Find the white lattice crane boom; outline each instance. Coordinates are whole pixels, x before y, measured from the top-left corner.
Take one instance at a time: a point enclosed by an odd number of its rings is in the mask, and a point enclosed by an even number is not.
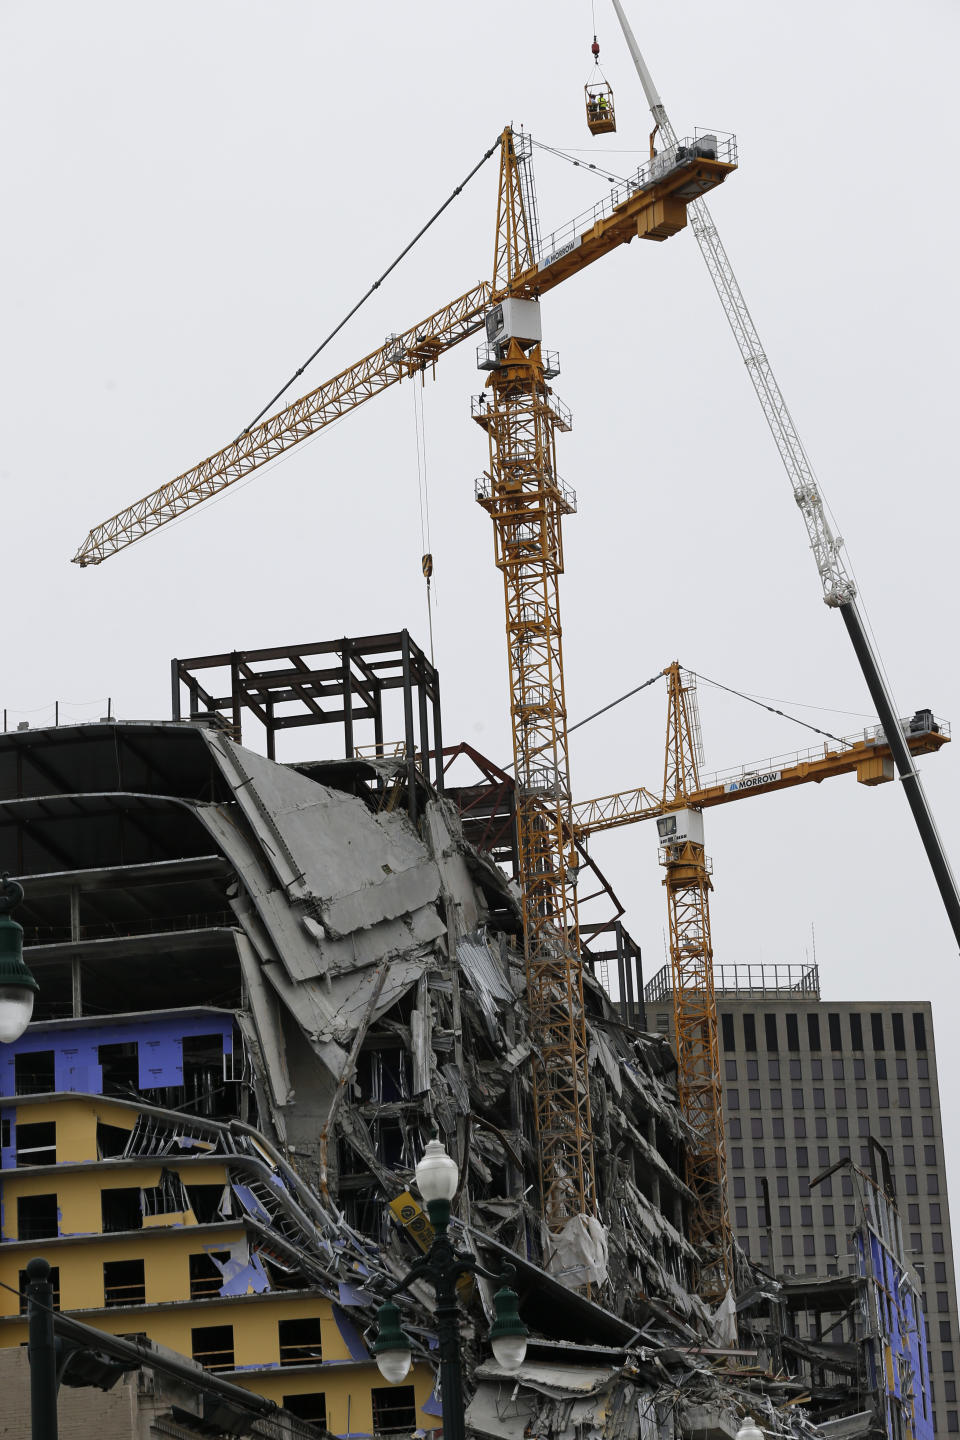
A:
[[[744,296],[705,200],[697,198],[687,206],[688,218],[780,454],[797,505],[803,517],[827,605],[840,611],[890,748],[955,937],[960,945],[960,893],[910,750],[902,734],[893,697],[856,602],[857,588],[842,559],[842,538],[832,533],[817,480],[758,334]],[[677,145],[676,135],[619,0],[612,1],[655,122],[654,137],[658,136],[665,151]]]

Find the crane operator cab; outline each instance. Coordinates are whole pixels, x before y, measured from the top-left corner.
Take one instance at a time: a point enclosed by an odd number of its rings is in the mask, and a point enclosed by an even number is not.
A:
[[[594,69],[590,78],[584,88],[588,128],[593,135],[615,132],[616,126],[613,91],[599,67],[599,45],[595,34],[591,48],[594,59]]]

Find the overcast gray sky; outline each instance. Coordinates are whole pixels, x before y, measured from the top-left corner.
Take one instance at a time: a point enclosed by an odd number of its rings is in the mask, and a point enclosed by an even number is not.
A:
[[[90,571],[68,563],[89,528],[233,438],[456,185],[508,121],[624,175],[643,159],[650,118],[607,0],[595,0],[602,60],[617,97],[618,134],[591,142],[582,115],[593,26],[587,1],[322,5],[301,0],[170,0],[166,4],[5,0],[0,9],[0,97],[4,135],[2,448],[6,624],[2,700],[11,720],[98,715],[108,694],[122,718],[168,715],[169,657],[407,627],[426,646],[412,385],[396,387],[240,488]],[[849,551],[903,714],[923,705],[960,720],[956,643],[956,465],[957,197],[953,169],[958,8],[947,0],[655,5],[629,0],[628,13],[678,131],[704,126],[737,131],[742,166],[710,204]],[[543,301],[545,339],[564,364],[556,388],[576,417],[558,459],[581,504],[567,526],[563,611],[569,712],[574,721],[675,659],[735,688],[794,703],[795,712],[842,735],[870,722],[868,699],[839,617],[823,606],[801,519],[691,233],[664,243],[626,246]],[[709,813],[706,839],[715,864],[714,939],[717,962],[804,962],[815,948],[826,998],[934,999],[946,1136],[957,1194],[960,1128],[948,1099],[959,1087],[957,951],[898,785],[869,790],[846,778]],[[480,380],[469,343],[445,358],[423,396],[446,739],[465,738],[501,763],[510,755],[501,583],[493,565],[491,523],[472,498],[487,444],[468,416]],[[493,161],[301,383],[305,390],[490,274],[496,177]],[[571,756],[578,798],[661,780],[665,705],[658,687],[576,733]],[[648,977],[664,962],[665,909],[651,828],[602,836],[594,851],[622,894]],[[704,686],[702,724],[710,768],[804,747],[816,736]],[[601,196],[605,183],[541,152],[537,164],[541,220],[550,229]],[[950,746],[921,772],[950,851],[960,864],[960,759]]]

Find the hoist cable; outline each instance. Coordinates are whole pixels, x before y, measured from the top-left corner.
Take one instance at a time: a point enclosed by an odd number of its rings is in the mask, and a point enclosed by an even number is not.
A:
[[[423,396],[424,386],[421,380],[421,386],[415,387],[419,395],[420,433],[420,445],[422,457],[423,489],[423,510],[425,517],[425,544],[424,548],[427,552],[432,551],[429,490],[429,478],[426,445],[424,403]]]
[[[847,747],[851,745],[850,741],[819,728],[784,711],[768,704],[750,695],[715,681],[697,672],[689,672],[696,675],[698,679],[707,684],[743,699],[773,714],[786,718],[803,727]]]
[[[570,726],[567,731],[568,736],[576,730],[630,698],[663,678],[663,671],[659,673],[590,715]]]
[[[432,562],[428,480],[427,471],[424,410],[423,405],[423,384],[421,378],[421,386],[413,385],[419,507],[421,535],[422,565],[426,589],[431,665],[435,665],[433,623]]]
[[[429,548],[426,537],[426,531],[423,490],[423,471],[421,447],[420,424],[417,397],[417,386],[412,385],[417,466],[417,473],[418,495],[422,552],[427,552]]]
[[[664,678],[662,671],[591,714],[585,717],[567,729],[567,737],[578,729]],[[546,744],[532,751],[529,758],[530,758],[548,748]],[[514,767],[515,762],[511,761],[500,768],[507,771]]]
[[[629,184],[627,177],[619,176],[600,168],[594,163],[577,160],[570,154],[550,146],[543,142],[533,139],[532,142],[535,147],[560,158],[564,159],[573,166],[592,170],[610,182],[620,184]]]
[[[465,178],[451,193],[425,224],[368,289],[365,293],[282,387],[238,435],[234,443],[249,432],[287,391],[332,340],[354,316],[402,260],[415,246],[488,160],[500,147],[500,137],[485,153]]]
[[[813,725],[783,710],[767,704],[755,697],[713,680],[697,672],[690,671],[698,680],[748,701],[769,712],[787,719],[843,746],[849,747],[852,742]],[[578,729],[634,696],[663,678],[663,671],[659,673],[569,727],[567,731],[568,736]],[[500,767],[505,770],[512,770],[514,761]],[[540,753],[547,746],[540,746],[532,755]],[[841,713],[859,713],[857,712],[837,712]]]

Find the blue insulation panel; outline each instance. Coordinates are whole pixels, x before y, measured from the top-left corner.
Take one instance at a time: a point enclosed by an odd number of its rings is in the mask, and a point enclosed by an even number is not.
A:
[[[45,1030],[34,1026],[17,1042],[4,1047],[0,1062],[0,1097],[11,1098],[16,1094],[15,1065],[16,1055],[53,1050],[54,1054],[55,1090],[62,1092],[102,1093],[102,1072],[98,1057],[99,1046],[135,1042],[138,1047],[138,1088],[145,1091],[183,1085],[183,1040],[188,1037],[217,1034],[221,1037],[225,1055],[233,1050],[233,1026],[230,1020],[218,1015],[184,1014],[183,1016],[145,1017],[139,1021]]]
[[[874,1345],[870,1345],[869,1376],[871,1387],[883,1393],[886,1434],[894,1440],[898,1433],[894,1418],[895,1403],[902,1400],[909,1408],[912,1395],[912,1433],[915,1440],[934,1440],[928,1363],[923,1318],[916,1308],[916,1297],[911,1285],[904,1282],[904,1271],[874,1233],[869,1232],[870,1258],[874,1284],[872,1288],[872,1302],[876,1307],[882,1353],[875,1353]],[[858,1235],[858,1247],[863,1257],[862,1240]]]

